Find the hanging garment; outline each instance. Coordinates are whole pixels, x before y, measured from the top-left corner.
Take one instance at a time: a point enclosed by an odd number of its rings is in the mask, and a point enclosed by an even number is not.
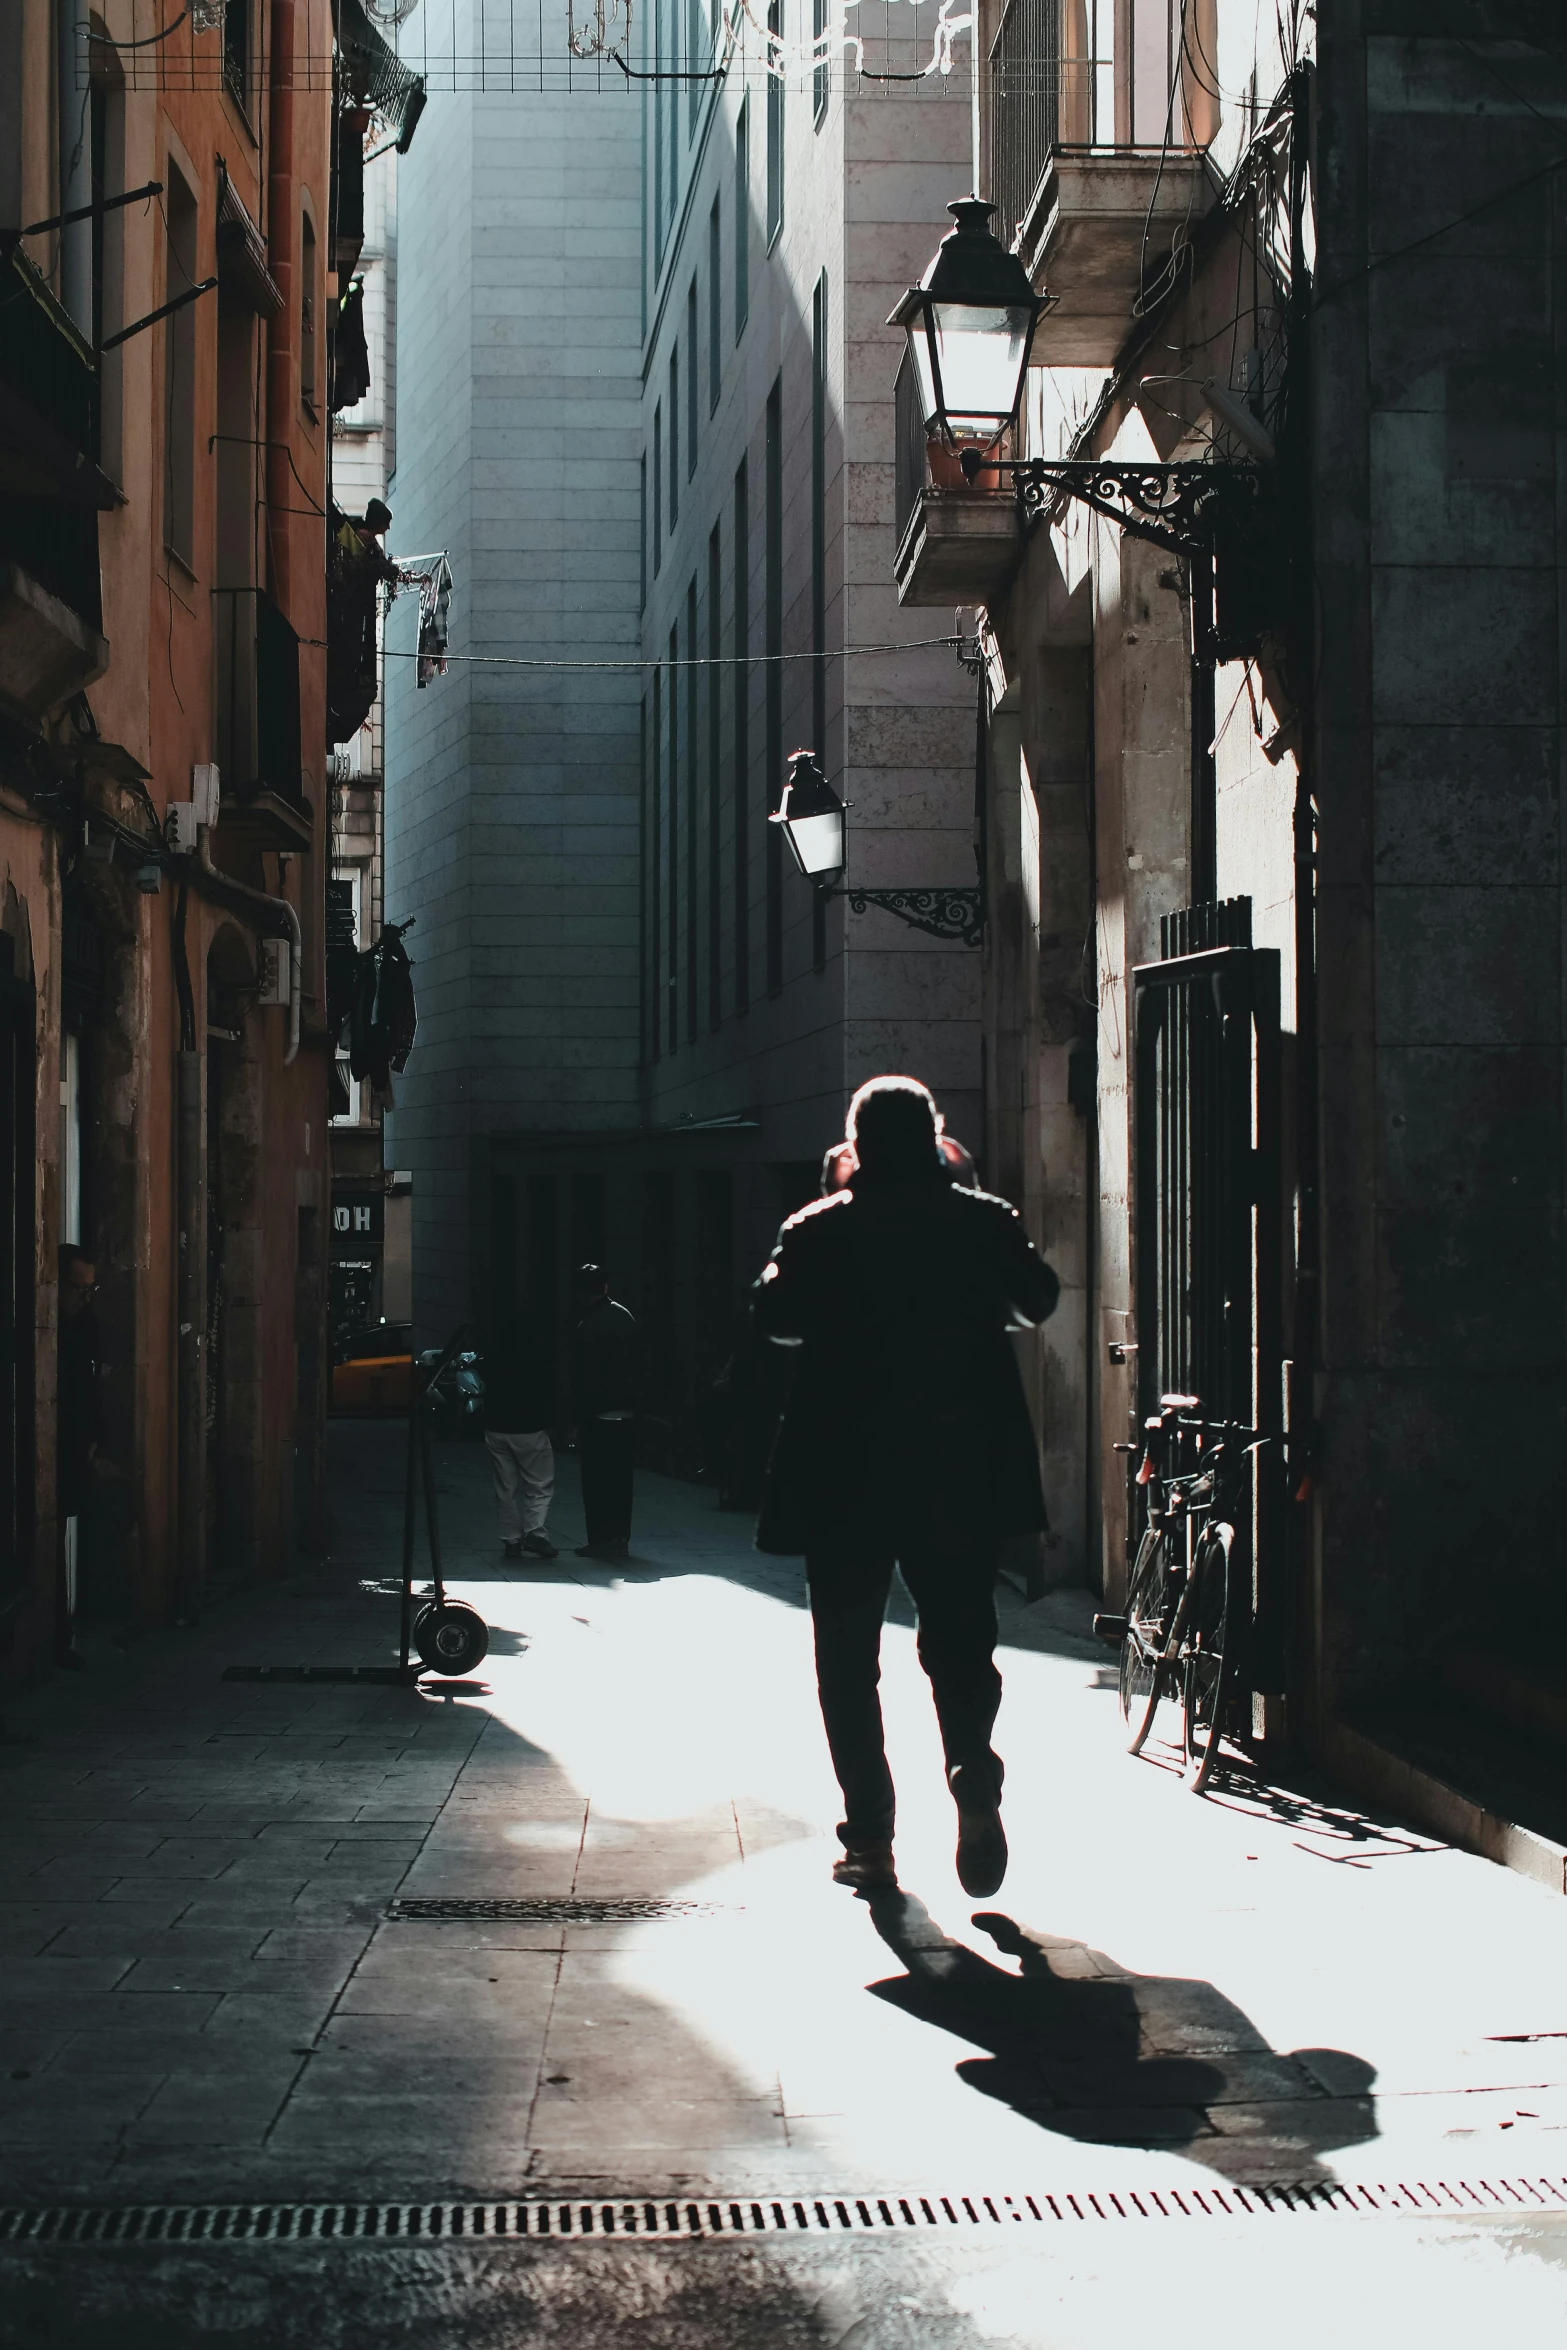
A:
[[[417,684],[420,689],[426,687],[433,677],[446,675],[449,611],[453,588],[452,574],[446,557],[442,555],[420,583]]]
[[[371,370],[364,320],[363,280],[356,277],[339,304],[331,352],[330,410],[335,414],[360,403],[371,389]]]

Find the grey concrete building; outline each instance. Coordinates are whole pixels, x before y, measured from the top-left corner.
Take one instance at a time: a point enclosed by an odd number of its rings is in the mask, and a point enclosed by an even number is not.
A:
[[[469,9],[429,29],[431,98],[399,187],[398,452],[390,499],[403,549],[448,551],[455,581],[450,644],[464,656],[423,689],[416,683],[414,600],[395,602],[387,626],[387,905],[407,920],[419,1009],[418,1048],[399,1087],[388,1158],[413,1176],[415,1324],[432,1340],[478,1310],[488,1257],[488,1136],[519,1129],[623,1131],[637,1120],[639,1029],[637,878],[640,692],[637,672],[550,666],[638,656],[638,489],[641,434],[640,121],[619,77],[601,93],[595,69],[564,91],[565,22],[550,28],[550,87],[453,89],[448,43],[462,59],[481,46]]]

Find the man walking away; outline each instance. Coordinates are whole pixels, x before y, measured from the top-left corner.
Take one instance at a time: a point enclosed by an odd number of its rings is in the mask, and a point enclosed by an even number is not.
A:
[[[587,1538],[576,1555],[617,1561],[628,1557],[631,1524],[637,1364],[637,1324],[629,1311],[611,1298],[607,1278],[600,1266],[590,1263],[580,1267],[574,1282],[583,1306],[573,1344],[572,1399],[580,1452],[582,1496]]]
[[[957,1875],[970,1896],[989,1897],[1004,1879],[1008,1851],[1000,1817],[1002,1767],[989,1742],[1000,1700],[994,1586],[1001,1538],[1045,1526],[1034,1435],[1007,1329],[1048,1317],[1059,1288],[1009,1203],[964,1184],[941,1154],[935,1101],[917,1080],[884,1076],[860,1088],[850,1107],[848,1137],[857,1161],[848,1184],[788,1219],[754,1293],[759,1325],[770,1339],[801,1350],[760,1513],[758,1549],[806,1557],[822,1715],[845,1807],[835,1879],[863,1891],[894,1884],[894,1789],[884,1752],[878,1649],[895,1561],[918,1610],[918,1654],[933,1691],[958,1821]]]
[[[491,1329],[484,1357],[485,1431],[499,1513],[503,1557],[553,1559],[559,1554],[547,1534],[546,1523],[554,1489],[554,1457],[548,1429],[554,1410],[554,1379],[533,1337],[512,1318]]]

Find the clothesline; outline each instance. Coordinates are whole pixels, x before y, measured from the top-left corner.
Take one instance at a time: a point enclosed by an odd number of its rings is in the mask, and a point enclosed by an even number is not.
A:
[[[916,650],[962,647],[972,641],[956,635],[904,642],[828,648],[819,653],[813,651],[712,657],[567,660],[528,656],[474,655],[447,651],[443,657],[447,662],[555,671],[644,670],[675,668],[743,667],[900,653]],[[384,647],[386,659],[418,660],[418,653]]]

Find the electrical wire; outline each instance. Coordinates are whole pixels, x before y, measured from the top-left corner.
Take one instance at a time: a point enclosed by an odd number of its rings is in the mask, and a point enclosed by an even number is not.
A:
[[[96,32],[84,19],[75,29],[79,32],[85,32],[88,41],[111,47],[120,52],[138,50],[161,43],[172,35],[191,13],[187,5],[171,23],[157,34],[130,41],[121,41],[106,33]]]
[[[440,657],[449,663],[549,671],[655,671],[665,669],[751,668],[757,666],[902,653],[915,650],[958,647],[968,641],[950,633],[933,639],[833,648],[827,651],[713,657],[565,660],[531,656],[482,655],[447,652]],[[386,659],[419,660],[421,653],[386,647],[383,654]],[[318,644],[324,640],[301,638],[302,643]]]

